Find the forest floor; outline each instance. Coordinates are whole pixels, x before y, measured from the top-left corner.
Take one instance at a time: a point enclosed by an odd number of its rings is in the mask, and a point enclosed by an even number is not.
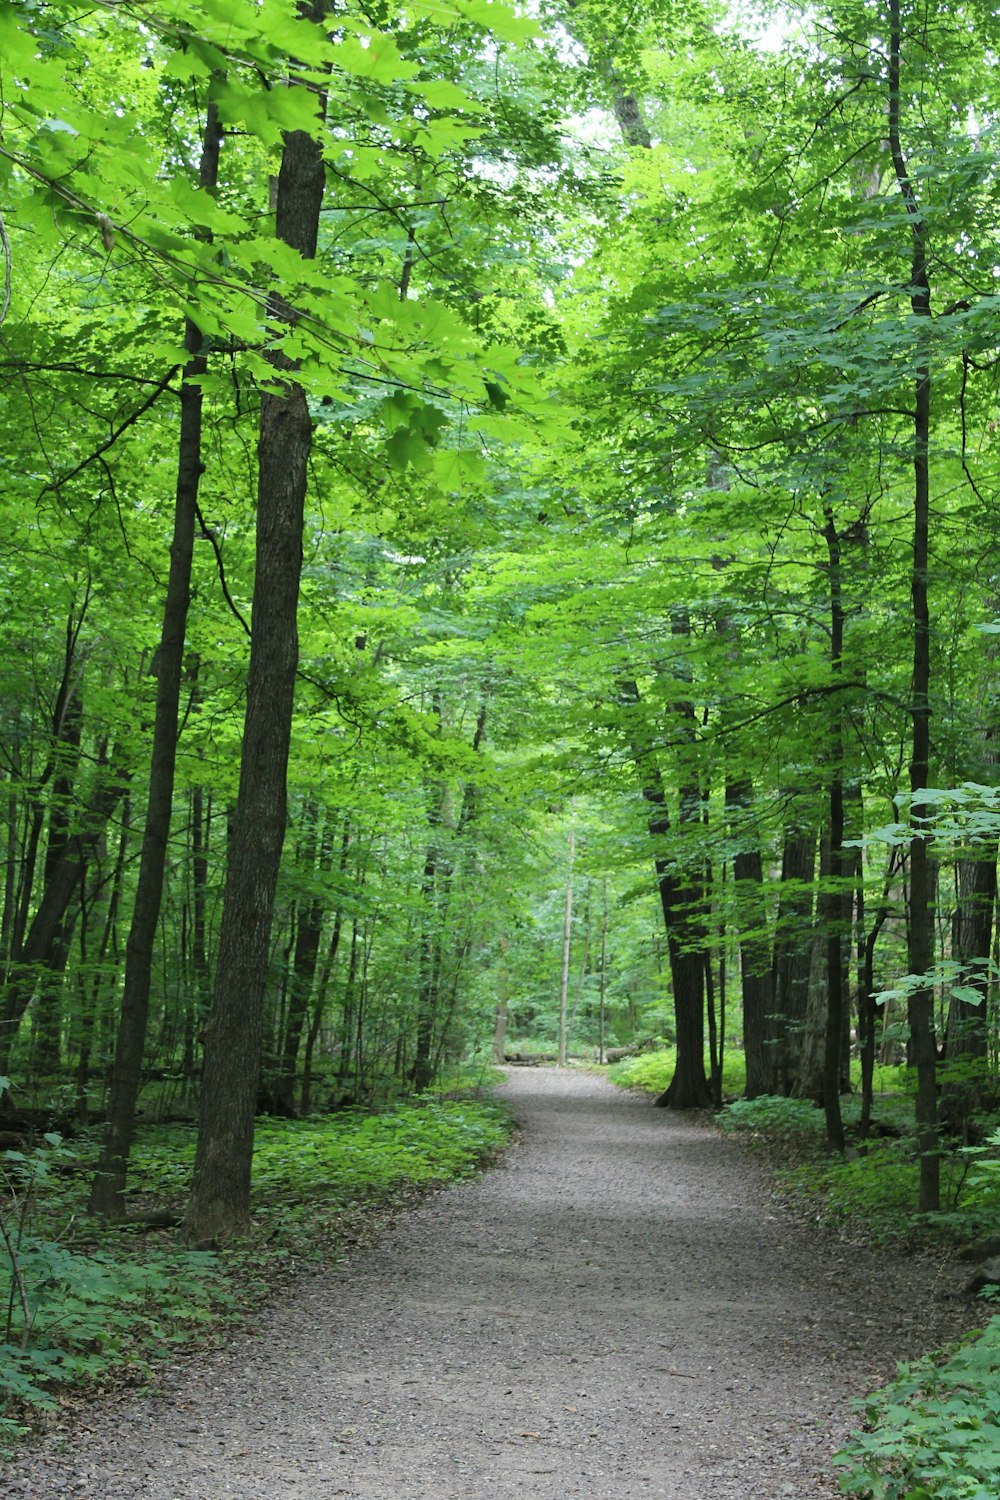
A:
[[[774,1198],[755,1155],[702,1120],[674,1115],[583,1071],[512,1070],[501,1092],[523,1128],[497,1169],[430,1198],[397,1220],[379,1242],[297,1284],[224,1348],[167,1366],[159,1395],[97,1402],[72,1430],[48,1435],[0,1470],[0,1495],[81,1500],[334,1500],[503,1500],[580,1495],[593,1500],[775,1500],[836,1495],[830,1457],[852,1422],[851,1400],[891,1374],[892,1362],[954,1337],[974,1321],[974,1311],[933,1260],[880,1256],[797,1220]]]

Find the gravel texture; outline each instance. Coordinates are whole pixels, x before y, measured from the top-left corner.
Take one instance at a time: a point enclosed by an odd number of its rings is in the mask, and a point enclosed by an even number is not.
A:
[[[775,1500],[836,1494],[829,1457],[851,1421],[851,1401],[891,1371],[891,1361],[951,1338],[974,1320],[969,1304],[944,1293],[939,1270],[927,1260],[878,1258],[797,1221],[771,1196],[757,1163],[742,1144],[720,1136],[706,1121],[664,1112],[588,1073],[512,1069],[503,1091],[523,1129],[500,1167],[433,1197],[397,1221],[377,1245],[308,1280],[268,1308],[254,1336],[240,1335],[226,1348],[168,1372],[160,1396],[97,1405],[75,1431],[49,1436],[0,1472],[0,1495],[106,1500],[334,1500],[504,1500],[585,1496],[593,1500]]]

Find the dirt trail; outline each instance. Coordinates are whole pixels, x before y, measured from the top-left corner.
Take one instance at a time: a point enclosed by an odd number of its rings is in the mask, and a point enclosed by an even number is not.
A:
[[[395,1225],[379,1245],[310,1280],[268,1311],[258,1335],[171,1373],[164,1395],[96,1409],[91,1430],[47,1441],[0,1473],[0,1494],[103,1500],[334,1500],[503,1500],[584,1495],[591,1500],[762,1500],[833,1495],[828,1458],[850,1420],[850,1399],[886,1373],[887,1361],[953,1336],[969,1317],[967,1305],[940,1296],[927,1263],[867,1257],[791,1220],[774,1202],[747,1151],[702,1123],[661,1111],[589,1074],[514,1070],[503,1090],[525,1131],[500,1168],[430,1199]]]

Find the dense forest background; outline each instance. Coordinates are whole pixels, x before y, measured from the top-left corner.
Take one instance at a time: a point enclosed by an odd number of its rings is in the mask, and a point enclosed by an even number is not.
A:
[[[91,1208],[120,1215],[136,1114],[202,1110],[188,1233],[204,1244],[245,1224],[254,1116],[386,1103],[425,1089],[459,1060],[558,1048],[589,1055],[659,1037],[677,1048],[663,1104],[683,1109],[721,1103],[724,1049],[743,1047],[746,1094],[820,1101],[830,1146],[844,1148],[843,1091],[861,1090],[860,1135],[872,1123],[874,1061],[908,1062],[914,1080],[921,1209],[939,1208],[942,1150],[976,1141],[996,1100],[998,342],[997,13],[985,4],[840,3],[731,12],[724,5],[576,0],[514,8],[497,0],[108,4],[17,1],[0,7],[3,453],[0,645],[2,1100],[13,1122],[38,1110],[105,1125]]]

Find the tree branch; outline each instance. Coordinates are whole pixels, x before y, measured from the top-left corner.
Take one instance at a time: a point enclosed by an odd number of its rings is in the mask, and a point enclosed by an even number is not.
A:
[[[209,541],[215,555],[218,575],[225,600],[231,612],[239,622],[248,637],[252,636],[251,627],[234,601],[229,590],[222,556],[216,535],[208,526],[199,505],[195,502],[195,512],[203,537]]]
[[[109,438],[71,470],[59,478],[44,485],[38,496],[39,501],[46,493],[56,492],[93,463],[98,461],[113,447],[120,437],[146,413],[169,387],[180,366],[174,365],[146,400],[138,407],[114,430]]]

